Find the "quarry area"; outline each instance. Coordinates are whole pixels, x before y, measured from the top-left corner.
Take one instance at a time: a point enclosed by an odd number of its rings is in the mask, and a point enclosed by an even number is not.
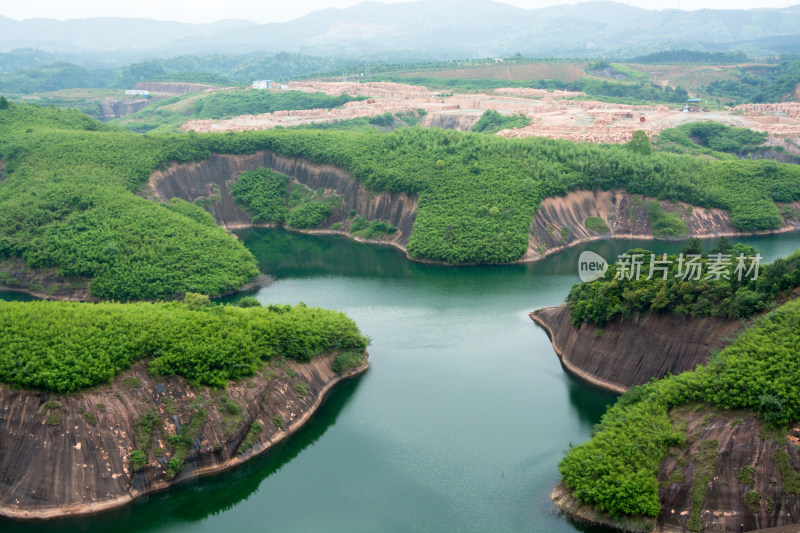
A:
[[[182,126],[183,131],[214,132],[257,130],[375,116],[387,113],[407,113],[422,109],[427,113],[422,122],[423,126],[467,130],[489,109],[505,115],[523,114],[533,122],[527,127],[499,131],[497,135],[508,137],[529,137],[533,136],[603,143],[627,143],[635,130],[643,130],[649,135],[690,122],[710,121],[767,132],[773,139],[800,138],[800,103],[748,104],[722,110],[683,111],[680,106],[652,105],[628,105],[586,100],[585,93],[524,88],[499,88],[490,93],[467,94],[434,92],[422,86],[387,82],[344,82],[298,81],[288,83],[288,89],[309,92],[321,92],[331,95],[347,94],[368,97],[364,100],[349,102],[340,108],[285,111],[255,115],[243,115],[228,119],[192,120]]]

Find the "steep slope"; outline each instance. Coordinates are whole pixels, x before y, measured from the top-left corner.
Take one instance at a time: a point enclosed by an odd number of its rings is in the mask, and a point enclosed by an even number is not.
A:
[[[91,513],[123,505],[140,496],[188,479],[229,469],[267,450],[300,428],[319,406],[328,392],[341,381],[367,370],[366,356],[363,365],[337,375],[330,369],[335,355],[315,358],[311,363],[277,362],[249,380],[231,384],[224,390],[195,387],[179,376],[154,381],[143,363],[115,379],[113,384],[90,391],[67,396],[51,395],[0,386],[0,426],[4,434],[0,442],[0,515],[18,518],[44,518]],[[168,459],[182,444],[176,435],[190,438],[182,468],[173,477]],[[132,450],[143,448],[149,457],[140,471],[131,467]],[[149,442],[138,442],[144,420],[152,420]],[[263,429],[257,432],[250,429],[260,425]],[[280,418],[282,427],[276,425],[275,418]]]
[[[634,386],[647,383],[653,379],[694,369],[697,365],[706,363],[712,351],[721,349],[728,340],[742,330],[743,326],[739,320],[723,319],[714,317],[692,318],[647,313],[634,319],[619,319],[600,328],[592,324],[583,324],[578,329],[571,325],[569,311],[566,305],[544,308],[530,313],[530,318],[547,331],[556,352],[567,369],[592,384],[620,394]]]

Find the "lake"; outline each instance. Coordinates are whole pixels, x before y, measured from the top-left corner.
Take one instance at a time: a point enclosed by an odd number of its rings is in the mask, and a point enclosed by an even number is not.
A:
[[[275,281],[253,293],[262,303],[300,303],[345,311],[373,341],[369,347],[371,367],[367,373],[336,388],[309,424],[280,447],[236,470],[191,482],[141,499],[126,508],[97,516],[46,523],[0,523],[16,531],[157,532],[445,532],[556,532],[585,531],[558,514],[548,496],[558,480],[557,464],[569,444],[583,442],[614,396],[584,384],[564,372],[544,331],[533,324],[526,314],[537,308],[562,303],[572,284],[578,282],[578,256],[582,250],[593,250],[609,260],[630,247],[641,246],[657,253],[678,251],[685,243],[623,240],[590,242],[527,265],[452,267],[410,262],[397,249],[363,244],[336,236],[313,236],[272,229],[243,231],[239,236]],[[800,232],[740,239],[759,248],[767,261],[800,249]]]

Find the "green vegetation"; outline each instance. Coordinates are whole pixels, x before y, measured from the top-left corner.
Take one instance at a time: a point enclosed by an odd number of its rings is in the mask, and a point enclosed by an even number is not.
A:
[[[84,419],[87,424],[91,426],[95,426],[96,424],[96,418],[94,414],[95,413],[88,412],[84,412],[83,415]]]
[[[132,451],[129,459],[130,463],[130,468],[132,472],[140,471],[147,463],[148,458],[146,453],[138,449]]]
[[[254,223],[281,223],[285,221],[288,213],[287,203],[288,193],[287,186],[289,182],[288,177],[265,168],[244,172],[231,189],[231,194],[234,198],[251,216]]]
[[[800,198],[800,168],[767,161],[709,161],[656,153],[645,157],[618,146],[602,146],[541,139],[505,139],[440,130],[408,128],[386,134],[345,132],[312,132],[292,130],[247,133],[235,138],[288,155],[304,158],[314,162],[332,164],[348,170],[369,189],[412,193],[419,195],[419,212],[408,247],[410,255],[454,263],[511,261],[521,256],[527,247],[530,219],[542,198],[561,195],[578,188],[626,188],[632,193],[683,201],[707,207],[721,207],[732,211],[734,226],[744,230],[775,228],[782,222],[774,202]],[[223,135],[204,139],[226,139]]]
[[[154,103],[144,109],[113,122],[136,131],[153,131],[163,133],[173,131],[187,121],[193,119],[215,119],[228,118],[241,115],[252,115],[287,110],[330,108],[338,107],[348,102],[365,98],[347,95],[331,96],[321,93],[308,93],[300,91],[286,91],[276,92],[264,90],[245,90],[229,91],[225,90],[208,93],[196,93],[164,99]]]
[[[603,219],[598,217],[591,216],[586,218],[584,222],[585,227],[590,230],[598,233],[603,234],[609,232],[610,228],[606,225]]]
[[[128,376],[130,377],[125,377],[122,381],[122,385],[127,388],[137,388],[141,386],[141,379],[137,377]]]
[[[292,227],[309,229],[317,227],[324,222],[333,209],[338,208],[341,204],[341,196],[326,196],[323,189],[313,192],[303,185],[298,185],[293,188],[288,198],[288,214],[286,218],[286,223]]]
[[[713,65],[735,64],[749,61],[749,57],[743,52],[705,52],[684,49],[678,50],[656,52],[641,56],[631,59],[631,63],[659,64],[676,63],[695,63]]]
[[[272,419],[274,425],[280,429],[282,429],[283,428],[285,424],[283,418],[280,414],[275,414]]]
[[[686,236],[689,232],[688,226],[678,212],[665,212],[662,207],[660,202],[656,201],[649,201],[647,205],[648,211],[648,215],[650,219],[653,235],[657,237],[666,238],[670,238]]]
[[[755,483],[755,469],[751,466],[746,466],[739,469],[738,481],[744,485],[749,487],[753,487]]]
[[[172,479],[181,471],[186,458],[202,428],[205,423],[206,415],[206,410],[200,409],[193,413],[189,424],[182,426],[179,434],[175,435],[172,443],[174,447],[174,451],[170,459],[167,464],[167,478]]]
[[[748,490],[745,494],[744,499],[750,510],[754,513],[758,513],[760,510],[760,506],[761,496],[757,491],[753,490]]]
[[[241,454],[243,453],[252,447],[261,432],[263,432],[263,425],[260,421],[256,421],[251,424],[250,428],[242,441],[237,449],[236,453]]]
[[[177,415],[178,411],[177,407],[173,399],[168,396],[163,396],[161,399],[165,409],[165,412],[170,415]]]
[[[232,196],[252,217],[255,223],[286,223],[293,227],[310,229],[319,226],[332,211],[340,205],[341,201],[339,196],[327,196],[323,190],[313,192],[303,185],[294,185],[290,194],[288,188],[289,178],[265,168],[244,172],[231,189]]]
[[[701,442],[698,451],[691,456],[691,462],[695,465],[692,482],[691,505],[690,515],[686,525],[687,529],[694,532],[700,532],[702,528],[702,522],[700,513],[703,507],[708,486],[709,483],[713,477],[715,461],[718,455],[719,442],[715,440]]]
[[[363,352],[352,351],[348,351],[339,354],[336,358],[332,366],[332,370],[336,373],[343,372],[352,368],[356,368],[364,363],[364,357]]]
[[[653,150],[648,136],[643,130],[638,130],[633,133],[631,140],[626,145],[627,148],[638,154],[646,156],[651,154]]]
[[[245,421],[242,407],[239,403],[222,393],[217,397],[216,402],[222,418],[222,426],[223,434],[226,438],[232,436]]]
[[[792,494],[796,496],[800,496],[800,474],[792,468],[789,455],[784,449],[778,449],[773,454],[772,458],[776,465],[781,476],[781,489],[787,495]]]
[[[351,173],[369,190],[404,192],[418,195],[418,214],[407,249],[411,256],[453,263],[501,263],[519,259],[527,249],[530,220],[542,199],[574,190],[624,188],[631,193],[731,210],[733,226],[746,231],[772,229],[782,224],[776,203],[800,200],[800,167],[767,161],[711,161],[665,153],[642,155],[620,146],[584,144],[540,138],[516,139],[416,127],[397,129],[389,133],[294,130],[277,130],[224,134],[165,136],[139,136],[115,130],[73,113],[14,105],[0,115],[0,150],[9,175],[0,186],[0,256],[20,256],[33,268],[56,266],[65,277],[91,277],[90,289],[95,296],[129,300],[167,297],[189,291],[215,295],[239,287],[258,273],[250,253],[220,230],[125,192],[139,189],[155,168],[169,161],[197,161],[215,153],[251,153],[266,148],[282,155],[335,165]],[[302,228],[317,227],[338,201],[296,186],[289,196],[288,224]],[[30,183],[41,186],[34,196]]]
[[[178,213],[203,225],[211,227],[216,227],[217,225],[216,221],[212,215],[199,206],[189,203],[179,198],[174,197],[167,203],[161,205],[172,211]]]
[[[800,83],[800,59],[791,61],[783,61],[772,67],[758,66],[748,67],[732,70],[736,80],[721,80],[710,83],[705,89],[710,95],[731,99],[738,103],[778,102],[791,100],[794,96],[795,90]]]
[[[193,148],[190,138],[155,139],[115,130],[76,112],[13,104],[0,114],[0,157],[6,161],[6,177],[0,184],[0,258],[21,257],[30,268],[54,268],[65,278],[92,278],[88,288],[94,296],[121,300],[165,298],[191,291],[213,294],[226,293],[238,288],[259,273],[252,255],[238,242],[189,207],[172,201],[167,208],[132,194],[146,181],[153,170],[169,161],[193,159],[208,155]]]
[[[261,307],[261,303],[256,297],[250,296],[244,296],[235,304],[239,307],[245,308],[252,307]]]
[[[501,130],[506,129],[520,128],[531,124],[531,119],[521,114],[508,116],[502,115],[496,111],[492,110],[486,110],[479,120],[472,126],[471,131],[478,133],[494,134]]]
[[[743,156],[769,148],[760,146],[767,141],[767,134],[744,128],[736,128],[713,122],[694,122],[662,131],[657,137],[656,146],[658,150],[672,153],[698,155],[707,155],[720,159],[736,160],[738,156]]]
[[[299,381],[292,386],[294,390],[300,397],[304,397],[308,395],[309,391],[309,387],[307,383],[302,381]]]
[[[701,403],[724,409],[750,409],[759,413],[767,423],[779,426],[800,418],[800,398],[795,393],[800,374],[800,359],[794,356],[800,344],[800,300],[794,300],[760,318],[735,341],[713,357],[709,363],[692,371],[635,387],[621,397],[604,415],[591,440],[568,451],[559,466],[564,483],[576,497],[613,516],[630,515],[656,516],[660,509],[657,480],[658,466],[672,446],[683,447],[687,438],[682,429],[674,427],[670,421],[669,410],[677,406]],[[703,442],[700,455],[692,458],[698,469],[694,476],[692,498],[693,506],[704,497],[707,483],[701,482],[712,468],[718,445]],[[788,477],[790,490],[797,490],[796,476],[788,461],[788,454],[773,457]],[[785,491],[787,477],[782,477]]]
[[[211,306],[195,309],[184,303],[133,304],[101,303],[92,305],[69,302],[38,301],[34,302],[0,302],[0,381],[22,387],[61,392],[73,392],[107,382],[138,360],[150,358],[149,367],[151,374],[165,376],[180,375],[195,383],[224,387],[228,381],[252,376],[271,358],[281,356],[300,361],[310,361],[316,354],[338,351],[364,352],[366,342],[353,322],[341,313],[302,306],[278,306],[243,308],[232,306]]]
[[[755,252],[739,247],[719,248],[713,253],[693,261],[701,266],[702,272],[698,279],[695,269],[689,265],[689,257],[685,255],[682,267],[676,255],[653,257],[654,272],[648,280],[652,252],[640,249],[628,250],[625,264],[618,262],[610,266],[604,277],[594,281],[573,286],[567,298],[573,325],[577,327],[584,322],[602,326],[619,317],[628,318],[636,313],[649,311],[696,317],[713,316],[733,318],[746,318],[768,307],[777,299],[785,297],[792,289],[800,285],[800,251],[767,265],[761,265],[758,280],[752,280],[753,272],[746,276],[753,263],[745,259],[741,281],[736,271],[739,253],[750,255]],[[637,281],[634,276],[615,279],[622,264],[629,273],[635,257],[641,264],[641,275]],[[720,277],[709,277],[711,262],[720,264]],[[716,254],[729,254],[727,259]],[[665,280],[663,268],[667,268]]]
[[[56,409],[49,411],[49,412],[46,418],[46,424],[49,426],[56,426],[61,424],[62,418],[60,409]]]
[[[364,217],[357,215],[350,220],[349,230],[352,234],[369,239],[373,239],[393,234],[397,232],[397,228],[391,225],[389,222],[380,220],[369,221]]]

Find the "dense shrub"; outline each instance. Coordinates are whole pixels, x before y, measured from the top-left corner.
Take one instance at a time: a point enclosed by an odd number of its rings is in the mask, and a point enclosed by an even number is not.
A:
[[[668,312],[683,316],[715,316],[729,318],[746,318],[762,310],[777,298],[787,296],[789,291],[800,285],[800,251],[767,265],[760,266],[758,279],[752,280],[753,273],[745,275],[752,262],[745,260],[741,281],[735,270],[738,265],[738,255],[744,248],[732,248],[718,251],[730,256],[724,269],[728,279],[708,277],[709,265],[718,258],[712,254],[698,260],[703,269],[699,280],[692,275],[685,277],[678,274],[680,266],[677,255],[669,255],[666,259],[669,263],[652,263],[655,267],[652,278],[648,279],[651,260],[651,251],[637,249],[627,251],[628,256],[638,255],[642,264],[639,279],[623,277],[616,279],[620,262],[610,266],[604,277],[594,281],[573,286],[567,298],[573,325],[578,326],[585,321],[601,327],[619,317],[627,318],[638,312]],[[667,279],[659,266],[668,266]],[[664,261],[663,256],[656,255],[654,261]],[[683,273],[689,272],[689,267],[683,267]]]
[[[305,362],[322,353],[341,351],[364,352],[367,343],[354,323],[341,313],[302,306],[279,306],[242,308],[233,306],[193,306],[182,303],[110,303],[88,304],[46,301],[28,302],[0,302],[0,381],[17,386],[64,393],[76,391],[110,381],[116,374],[142,359],[151,358],[149,368],[151,373],[165,376],[180,375],[197,384],[224,386],[229,381],[251,376],[261,367],[264,361],[279,356]]]

